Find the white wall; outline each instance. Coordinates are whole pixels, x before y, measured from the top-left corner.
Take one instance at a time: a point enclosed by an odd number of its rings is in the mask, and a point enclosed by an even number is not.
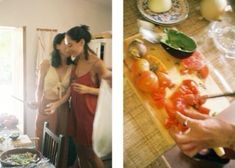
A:
[[[26,101],[34,100],[35,83],[36,45],[36,28],[43,28],[58,29],[59,32],[63,32],[74,26],[78,25],[83,24],[89,25],[91,32],[97,32],[110,31],[112,28],[112,17],[111,0],[44,0],[2,0],[0,3],[0,26],[10,26],[17,27],[26,26],[26,84],[27,88],[26,93]],[[26,109],[27,118],[26,121],[26,133],[30,135],[30,136],[34,136],[34,124],[36,111],[33,111],[29,109]],[[104,2],[107,1],[108,3]]]

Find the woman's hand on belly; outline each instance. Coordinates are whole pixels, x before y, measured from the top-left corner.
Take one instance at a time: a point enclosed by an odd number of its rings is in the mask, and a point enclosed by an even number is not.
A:
[[[50,115],[54,114],[57,109],[60,105],[59,101],[57,101],[47,104],[45,110],[44,109],[45,114]]]
[[[72,85],[72,89],[80,94],[89,94],[98,95],[99,90],[100,89],[91,87],[81,84],[73,83]]]

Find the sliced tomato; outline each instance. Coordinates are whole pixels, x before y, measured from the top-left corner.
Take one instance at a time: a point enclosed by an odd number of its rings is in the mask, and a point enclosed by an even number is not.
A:
[[[195,108],[198,112],[205,114],[207,114],[209,113],[209,109],[205,107],[202,106],[202,104],[204,104],[206,100],[207,96],[203,95],[203,96],[200,95],[197,83],[195,81],[191,80],[183,80],[179,87],[175,90],[166,102],[165,105],[166,112],[167,112],[170,119],[175,118],[175,113],[178,112],[185,114],[186,110],[187,109],[191,108]],[[182,123],[178,122],[176,118],[176,123],[172,121],[171,122],[167,121],[168,125],[175,124],[179,131],[184,131],[188,129],[186,126],[182,125]]]
[[[205,79],[209,74],[209,70],[207,65],[205,65],[199,70],[199,74],[201,78]]]
[[[189,87],[185,85],[181,85],[178,90],[178,91],[181,96],[184,95],[189,94],[193,94],[192,89],[191,91]]]
[[[187,73],[189,74],[194,72],[198,72],[199,76],[204,79],[208,76],[209,72],[209,69],[204,60],[200,52],[196,51],[189,57],[181,60],[182,69],[181,67],[180,72],[182,74],[187,74]]]
[[[158,78],[152,71],[143,71],[145,72],[141,72],[137,77],[136,75],[135,82],[136,86],[141,90],[145,92],[152,93],[157,91],[159,87],[159,83]]]
[[[159,79],[159,83],[160,87],[165,87],[163,88],[169,87],[170,88],[174,86],[173,82],[171,81],[169,75],[166,73],[160,71],[156,73],[158,74],[157,75]]]
[[[186,68],[184,67],[180,69],[180,74],[182,74],[183,75],[188,73],[190,71]]]
[[[164,93],[156,92],[152,94],[152,97],[156,106],[159,108],[163,108],[165,104],[165,94]]]
[[[171,128],[171,127],[176,125],[177,123],[176,119],[171,118],[167,118],[165,121],[165,126],[167,129]]]
[[[196,98],[194,94],[187,94],[183,96],[183,98],[186,104],[192,106],[196,104]]]
[[[178,98],[175,102],[175,104],[177,111],[178,111],[183,113],[186,107],[186,103],[185,102],[182,98]]]
[[[167,112],[169,117],[175,118],[175,114],[177,110],[173,102],[168,100],[168,101],[165,102],[165,108]]]
[[[187,80],[183,80],[183,85],[187,86],[190,91],[194,94],[198,94],[199,92],[197,83],[194,81],[189,79]]]
[[[200,52],[196,51],[189,57],[181,60],[181,64],[186,68],[190,70],[194,70],[196,71],[201,69],[204,64],[203,60],[201,56]]]

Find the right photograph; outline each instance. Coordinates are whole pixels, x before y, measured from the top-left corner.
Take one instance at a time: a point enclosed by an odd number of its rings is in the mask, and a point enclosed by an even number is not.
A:
[[[123,149],[124,154],[123,159],[125,168],[210,168],[221,167],[226,168],[235,167],[235,72],[235,1],[230,0],[124,0],[123,17],[124,34],[123,43],[123,108],[124,112]]]

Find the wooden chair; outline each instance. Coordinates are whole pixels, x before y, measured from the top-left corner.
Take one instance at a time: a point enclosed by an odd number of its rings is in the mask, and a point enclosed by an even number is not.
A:
[[[52,132],[49,130],[48,126],[49,126],[48,122],[45,122],[44,125],[43,133],[42,150],[41,149],[43,156],[44,156],[49,159],[51,163],[57,167],[60,159],[61,154],[62,146],[64,142],[64,136],[60,134],[61,135],[57,136]]]

